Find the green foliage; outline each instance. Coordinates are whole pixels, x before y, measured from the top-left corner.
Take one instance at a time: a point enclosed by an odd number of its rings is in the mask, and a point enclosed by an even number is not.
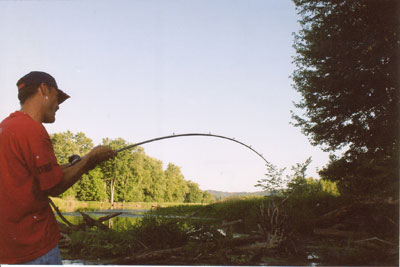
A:
[[[68,159],[71,155],[75,154],[79,155],[83,155],[89,152],[93,147],[93,141],[89,138],[83,133],[79,131],[76,135],[69,131],[61,133],[56,133],[51,135],[51,139],[53,146],[55,154],[60,164],[68,164]]]
[[[293,220],[297,222],[291,225],[291,230],[296,233],[300,233],[305,234],[305,233],[312,234],[312,227],[309,222],[328,212],[333,210],[338,207],[341,202],[339,198],[339,194],[335,183],[329,181],[317,180],[312,178],[296,177],[288,184],[288,188],[283,197],[276,202],[282,202],[284,198],[287,198],[283,206],[282,207],[289,216],[289,221]]]
[[[83,155],[89,152],[93,147],[93,141],[89,138],[83,133],[79,131],[76,135],[69,131],[66,132],[53,134],[52,133],[51,138],[55,154],[58,160],[59,164],[63,165],[68,163],[68,159],[71,155],[75,154],[79,155]],[[75,185],[61,195],[64,198],[76,198],[79,191],[80,194],[82,190],[79,189],[79,185],[75,183]]]
[[[312,161],[311,157],[308,157],[304,163],[296,163],[296,165],[294,166],[292,166],[291,171],[292,169],[293,173],[291,177],[295,178],[302,177],[300,178],[305,178],[306,176],[306,172],[309,165]]]
[[[190,218],[192,217],[199,218],[204,218],[204,220],[200,220],[198,223],[202,225],[218,225],[223,221],[229,222],[233,221],[242,220],[242,223],[237,224],[234,226],[235,232],[244,233],[248,233],[251,231],[255,231],[258,229],[257,224],[258,208],[265,198],[261,197],[253,197],[237,197],[220,201],[205,205],[181,205],[165,207],[161,207],[152,213],[156,215],[182,216]],[[190,223],[195,224],[195,221]]]
[[[339,202],[337,199],[339,192],[335,182],[324,180],[317,180],[310,177],[306,178],[307,169],[311,161],[311,156],[303,163],[298,163],[291,167],[291,173],[284,177],[283,173],[286,168],[280,169],[270,163],[267,176],[269,179],[260,180],[257,186],[261,186],[266,190],[271,193],[269,197],[265,197],[267,202],[272,201],[278,205],[281,210],[281,214],[287,214],[287,220],[291,222],[289,228],[292,233],[312,233],[312,229],[308,222],[335,208]]]
[[[283,175],[284,172],[286,168],[279,169],[278,167],[269,162],[268,161],[266,165],[267,169],[267,173],[265,174],[266,178],[261,179],[256,182],[258,182],[255,186],[261,187],[263,190],[273,195],[275,195],[282,191],[285,187],[288,181],[287,180]]]
[[[161,218],[149,215],[143,218],[135,232],[138,239],[148,247],[150,247],[153,249],[160,249],[171,248],[181,246],[187,243],[189,239],[189,235],[187,233],[188,227],[183,221],[175,219],[167,218]]]
[[[86,231],[74,231],[70,236],[71,240],[70,253],[76,255],[86,255],[86,258],[96,259],[100,257],[103,259],[107,258],[130,255],[135,251],[143,247],[136,240],[133,234],[129,231],[112,231],[90,230]]]
[[[123,151],[114,158],[105,162],[100,165],[106,181],[109,200],[112,204],[118,197],[118,193],[123,194],[124,187],[121,188],[121,185],[125,185],[125,181],[129,181],[132,175],[130,171],[130,163],[131,163],[129,155],[133,151]],[[102,140],[104,145],[110,146],[113,150],[123,147],[127,145],[126,141],[120,138],[113,140],[106,138]],[[117,197],[114,196],[117,192]],[[120,185],[120,188],[117,186]]]
[[[189,203],[198,203],[202,202],[204,197],[204,193],[200,190],[198,184],[191,181],[187,181],[186,183],[187,183],[188,190],[186,194],[184,202]]]
[[[365,197],[374,195],[380,197],[388,197],[386,196],[398,197],[399,181],[397,178],[399,173],[398,157],[398,151],[393,151],[392,155],[381,158],[377,158],[373,155],[365,154],[358,155],[354,160],[350,159],[346,156],[339,158],[332,156],[328,165],[320,171],[321,176],[328,180],[337,182],[340,193],[349,196]]]
[[[188,226],[180,220],[165,218],[160,218],[152,216],[146,216],[134,224],[127,228],[116,231],[112,230],[108,231],[95,230],[75,231],[70,235],[71,240],[70,251],[69,253],[81,257],[96,259],[100,256],[102,259],[109,258],[113,258],[121,256],[133,255],[137,251],[145,249],[166,249],[181,246],[187,243],[189,239]]]
[[[202,201],[200,202],[205,203],[210,203],[214,201],[214,199],[213,195],[208,192],[203,191],[205,192],[203,192]]]
[[[187,245],[191,242],[216,242],[210,246],[214,249],[220,245],[222,236],[217,230],[222,221],[232,221],[242,219],[243,223],[237,225],[234,232],[248,233],[257,229],[257,217],[258,207],[263,199],[259,197],[248,198],[234,199],[205,206],[201,205],[183,205],[160,208],[151,212],[144,217],[140,219],[133,225],[114,231],[115,230],[106,231],[94,230],[73,232],[71,236],[72,241],[70,254],[74,254],[76,257],[94,259],[101,258],[101,259],[121,257],[132,255],[136,252],[145,249],[167,249]],[[172,218],[176,215],[181,217],[185,217],[196,212],[196,219],[190,218]],[[191,249],[190,252],[197,256],[196,250]],[[203,220],[197,219],[204,216]],[[208,249],[209,253],[213,251]]]
[[[247,221],[251,218],[255,218],[257,211],[258,204],[260,204],[263,199],[262,197],[242,197],[236,198],[228,199],[224,201],[210,204],[208,208],[214,211],[215,217],[222,220],[231,221],[237,220],[241,219]]]
[[[83,175],[81,179],[76,183],[76,198],[83,201],[104,201],[107,199],[107,195],[105,191],[106,184],[103,180],[103,173],[99,167],[92,170],[87,174]]]
[[[298,55],[294,58],[297,68],[293,75],[296,90],[302,94],[303,98],[296,106],[306,110],[307,119],[294,116],[304,132],[311,137],[314,144],[326,144],[331,150],[349,144],[354,152],[358,149],[376,150],[383,150],[393,145],[393,141],[398,138],[398,82],[397,73],[400,39],[398,32],[399,25],[398,14],[398,1],[375,1],[343,0],[336,1],[294,0],[296,8],[301,16],[301,24],[302,28],[296,36],[294,46]]]
[[[165,201],[172,202],[184,202],[188,188],[186,181],[185,181],[183,176],[179,167],[171,163],[169,163],[166,170],[165,171],[165,177],[167,182],[167,186],[168,190],[165,191]]]
[[[199,202],[209,202],[213,201],[213,197],[199,189],[198,185],[190,181],[185,180],[180,168],[170,162],[164,172],[162,161],[150,157],[146,155],[142,147],[137,147],[133,149],[122,151],[114,158],[101,164],[97,167],[86,174],[72,187],[62,195],[63,198],[76,199],[84,201],[104,201],[108,200],[111,204],[115,201],[122,202]],[[93,147],[93,142],[82,133],[73,134],[69,131],[62,133],[56,133],[51,136],[53,142],[54,150],[60,164],[68,163],[68,157],[73,154],[77,154],[82,156],[88,153]],[[115,150],[130,144],[121,138],[113,139],[105,138],[101,144],[109,146]]]
[[[287,189],[288,185],[293,184],[293,180],[300,178],[305,178],[307,169],[310,163],[312,162],[311,157],[308,157],[304,163],[298,163],[290,168],[293,173],[285,176],[283,175],[286,168],[277,169],[279,168],[268,161],[267,165],[267,169],[266,178],[259,180],[255,186],[262,187],[264,191],[268,193],[273,196],[281,195],[285,194],[285,190]]]
[[[318,194],[325,194],[335,196],[340,196],[337,188],[336,183],[326,180],[317,180],[312,178],[296,177],[288,184],[288,188],[287,193],[292,196],[298,196],[300,195],[306,197],[311,197]]]
[[[293,0],[301,18],[300,23],[302,28],[295,36],[294,46],[297,53],[294,62],[298,68],[293,72],[294,87],[302,96],[302,100],[294,105],[305,112],[301,115],[293,114],[295,125],[302,128],[303,133],[307,135],[313,145],[322,145],[326,151],[336,151],[343,148],[347,152],[340,158],[335,158],[320,174],[327,179],[338,182],[339,191],[344,194],[364,197],[369,195],[398,196],[399,128],[399,85],[398,74],[400,43],[399,24],[399,1],[390,0],[386,1],[348,0],[331,1],[313,0]]]
[[[210,190],[205,191],[213,196],[213,197],[216,201],[220,201],[225,199],[234,197],[253,196],[264,196],[268,195],[268,192],[266,191],[248,192],[229,192]]]
[[[321,184],[322,190],[323,191],[328,193],[333,196],[339,196],[340,194],[338,189],[337,184],[338,183],[327,180],[322,179],[318,181]]]
[[[154,158],[146,157],[144,161],[144,173],[142,183],[143,190],[144,194],[144,201],[162,201],[164,198],[166,189],[166,182],[163,170],[162,169],[162,162]]]

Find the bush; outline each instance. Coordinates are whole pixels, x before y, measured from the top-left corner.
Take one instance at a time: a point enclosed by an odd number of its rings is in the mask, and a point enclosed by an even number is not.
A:
[[[77,257],[82,258],[81,255],[85,255],[83,258],[97,259],[98,258],[106,258],[120,256],[125,256],[130,254],[137,250],[142,248],[140,244],[136,240],[132,234],[132,232],[126,231],[118,231],[120,232],[113,231],[89,230],[87,231],[78,231],[74,232],[70,235],[71,241],[70,252],[74,255],[80,255]]]
[[[159,249],[170,248],[185,245],[189,239],[187,232],[188,229],[185,223],[179,220],[167,218],[162,218],[154,216],[145,216],[141,221],[138,226],[134,231],[137,238],[139,240],[147,246],[154,249]]]

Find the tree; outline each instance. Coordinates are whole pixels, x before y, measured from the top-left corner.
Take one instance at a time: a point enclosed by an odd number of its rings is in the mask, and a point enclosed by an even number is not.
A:
[[[201,203],[203,200],[203,193],[199,188],[198,184],[194,182],[190,181],[187,181],[188,192],[186,193],[185,200],[184,202],[189,203]]]
[[[120,196],[116,195],[118,199],[116,199],[115,194],[117,192],[121,192],[121,184],[125,185],[123,181],[131,178],[130,165],[130,154],[133,152],[129,150],[124,150],[126,151],[119,152],[116,157],[112,159],[105,162],[101,163],[101,169],[104,175],[104,178],[107,184],[109,199],[112,204],[115,200],[122,200]],[[108,138],[103,138],[103,145],[107,145],[114,149],[118,149],[128,145],[126,141],[122,138],[118,138],[113,140]]]
[[[179,167],[171,163],[169,163],[165,171],[165,176],[167,185],[164,199],[168,202],[184,202],[186,194],[188,191],[188,187],[183,175]]]
[[[148,156],[146,156],[145,160],[145,164],[144,168],[149,174],[143,188],[144,189],[145,201],[164,201],[164,197],[166,188],[166,182],[164,172],[162,167],[163,165],[162,161]]]
[[[57,157],[59,164],[64,164],[68,163],[68,159],[71,155],[76,154],[81,156],[88,153],[93,147],[93,141],[89,138],[83,133],[79,131],[76,135],[69,131],[64,132],[51,134],[51,139],[56,157]]]
[[[314,179],[310,177],[307,181],[306,175],[306,172],[309,165],[312,161],[310,156],[304,163],[295,163],[297,164],[291,167],[292,174],[287,176],[288,183],[287,186],[288,187],[287,192],[289,194],[295,193],[299,195],[304,194],[305,192],[314,191],[318,191],[314,189],[319,187],[319,183],[313,183],[309,181],[314,181]],[[318,184],[318,186],[313,185]]]
[[[210,203],[214,201],[215,199],[212,194],[209,193],[205,191],[203,191],[202,203]]]
[[[254,186],[260,187],[265,191],[272,195],[275,195],[281,192],[285,188],[288,181],[283,175],[283,174],[286,169],[287,168],[282,168],[280,169],[275,165],[269,162],[268,161],[266,165],[267,169],[267,173],[265,174],[266,178],[265,178],[258,180],[256,185]]]
[[[83,175],[81,179],[77,182],[75,190],[77,199],[83,201],[105,201],[107,198],[105,183],[103,180],[103,173],[98,166],[92,170],[87,174]]]
[[[119,152],[116,157],[101,164],[86,174],[71,188],[62,195],[62,198],[71,197],[84,201],[104,201],[108,198],[111,203],[115,201],[127,202],[125,201],[154,201],[161,202],[165,201],[174,202],[210,202],[214,199],[211,195],[200,190],[197,184],[185,181],[184,177],[179,167],[169,163],[165,172],[163,169],[163,164],[160,160],[147,156],[142,147],[136,147],[129,150]],[[67,164],[69,156],[73,154],[84,155],[88,153],[93,147],[93,142],[82,133],[73,134],[71,131],[53,134],[51,137],[56,155],[60,164]],[[124,139],[120,138],[114,139],[104,138],[102,144],[107,145],[115,150],[129,145]]]
[[[293,175],[291,175],[295,178],[299,177],[304,178],[306,178],[306,172],[309,165],[312,161],[312,160],[310,156],[309,159],[308,157],[304,163],[296,163],[296,165],[294,166],[292,166],[291,170],[293,171]]]
[[[132,177],[131,182],[132,182],[129,193],[126,197],[127,197],[126,201],[144,201],[144,194],[143,187],[144,187],[143,183],[144,179],[143,179],[145,171],[144,168],[144,164],[146,156],[142,147],[137,147],[134,152],[134,153],[131,154],[132,158],[131,167],[130,166]]]
[[[399,90],[398,75],[400,39],[399,26],[398,1],[392,0],[373,1],[363,0],[337,0],[333,1],[303,0],[293,0],[300,16],[302,29],[295,36],[294,46],[297,54],[294,59],[297,69],[293,72],[294,87],[302,96],[301,102],[295,103],[295,107],[305,111],[303,115],[292,114],[295,121],[294,125],[301,128],[304,134],[308,136],[312,144],[322,146],[324,150],[334,152],[340,149],[347,150],[341,158],[333,157],[330,163],[319,173],[324,177],[333,181],[339,181],[338,185],[342,192],[359,194],[397,194],[398,169],[399,131]],[[393,192],[390,188],[397,188]]]

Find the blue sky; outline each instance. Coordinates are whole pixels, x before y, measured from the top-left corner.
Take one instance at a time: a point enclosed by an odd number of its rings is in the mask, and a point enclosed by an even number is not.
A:
[[[218,134],[233,137],[250,145],[265,156],[267,160],[281,168],[303,162],[310,156],[314,159],[308,170],[308,176],[317,177],[316,168],[321,169],[328,161],[328,154],[311,145],[299,129],[292,126],[290,111],[295,109],[292,102],[301,98],[292,87],[291,75],[295,67],[291,62],[294,54],[292,33],[299,30],[298,18],[293,3],[288,0],[201,0],[181,1],[175,0],[83,1],[0,1],[0,118],[4,118],[19,107],[15,83],[22,76],[32,70],[47,71],[55,77],[60,87],[72,97],[60,106],[55,124],[45,125],[49,133],[66,131],[83,132],[98,145],[104,137],[114,138],[121,137],[132,143],[175,133],[197,132]],[[199,184],[200,188],[227,191],[258,191],[254,186],[266,173],[264,162],[254,153],[235,143],[220,139],[193,137],[156,142],[143,146],[147,155],[163,160],[165,167],[170,161],[180,167],[185,178]]]

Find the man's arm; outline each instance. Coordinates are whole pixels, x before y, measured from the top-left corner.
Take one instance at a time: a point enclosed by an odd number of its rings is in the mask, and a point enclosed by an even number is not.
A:
[[[117,153],[107,146],[97,146],[72,166],[65,165],[61,166],[64,175],[60,183],[45,192],[48,195],[54,197],[60,195],[72,186],[76,182],[80,179],[82,175],[86,173],[92,169],[97,165],[102,162],[107,160],[115,156]]]

